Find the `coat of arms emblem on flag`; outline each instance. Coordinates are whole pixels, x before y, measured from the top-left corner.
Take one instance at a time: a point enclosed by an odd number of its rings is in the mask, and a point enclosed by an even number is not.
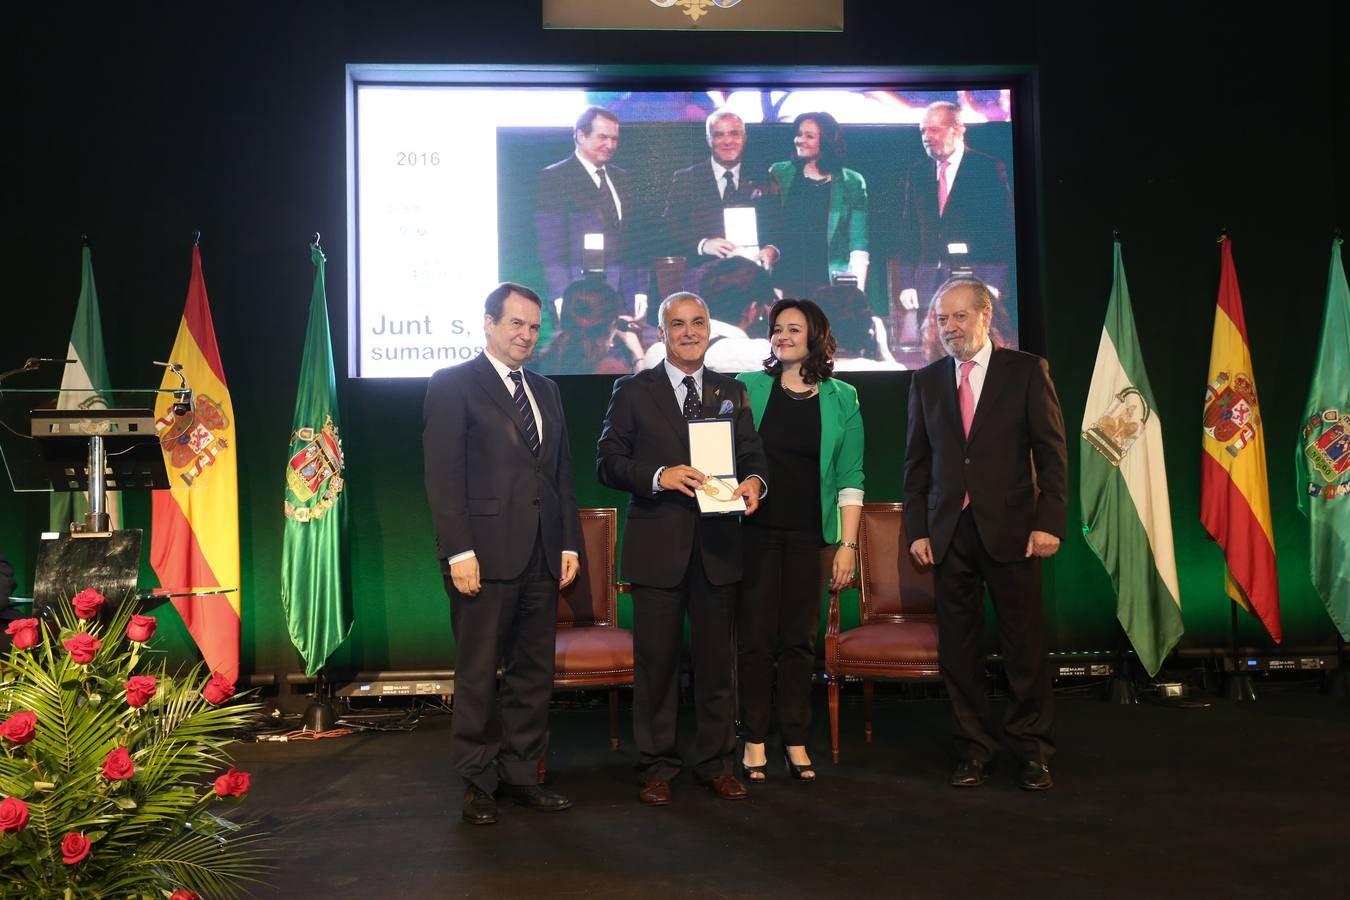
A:
[[[230,423],[225,406],[205,394],[197,394],[191,409],[181,414],[177,412],[178,407],[171,407],[155,424],[167,463],[188,486],[210,466],[224,450],[230,447],[226,436]]]
[[[1350,477],[1338,481],[1350,471],[1350,411],[1329,409],[1309,418],[1303,429],[1304,453],[1309,463],[1310,474],[1314,473],[1321,482],[1310,480],[1307,486],[1308,496],[1331,500],[1350,492]]]
[[[1229,373],[1222,371],[1206,388],[1203,421],[1204,430],[1212,439],[1228,445],[1224,448],[1234,458],[1254,438],[1259,422],[1258,404],[1255,386],[1249,375],[1240,373],[1230,378]]]
[[[337,502],[344,486],[342,474],[344,464],[341,443],[337,428],[329,415],[321,429],[302,427],[293,434],[291,442],[292,452],[286,474],[287,486],[296,503],[289,498],[285,500],[285,516],[302,523],[323,517]]]
[[[1091,427],[1082,432],[1082,437],[1114,466],[1118,467],[1124,457],[1142,433],[1151,413],[1148,403],[1140,391],[1131,384],[1114,395],[1106,410]]]

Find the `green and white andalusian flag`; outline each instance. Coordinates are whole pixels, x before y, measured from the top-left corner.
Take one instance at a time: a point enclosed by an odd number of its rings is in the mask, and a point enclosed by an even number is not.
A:
[[[1081,499],[1084,536],[1111,576],[1117,591],[1117,616],[1149,675],[1154,676],[1184,631],[1176,569],[1160,420],[1138,343],[1119,242],[1114,246],[1114,279],[1083,420],[1081,458]]]
[[[110,404],[110,382],[102,337],[101,320],[92,266],[90,249],[86,244],[82,251],[81,289],[66,358],[76,361],[66,365],[61,385],[62,391],[57,404],[58,409],[84,409],[107,408]],[[50,502],[50,530],[60,532],[69,531],[72,521],[81,521],[88,508],[87,493],[53,492]],[[120,492],[105,493],[105,506],[113,529],[120,528]]]

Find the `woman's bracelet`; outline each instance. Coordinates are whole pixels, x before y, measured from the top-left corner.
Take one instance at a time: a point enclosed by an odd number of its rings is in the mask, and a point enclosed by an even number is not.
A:
[[[857,551],[860,546],[855,542],[843,540],[838,542],[840,547],[842,547]]]

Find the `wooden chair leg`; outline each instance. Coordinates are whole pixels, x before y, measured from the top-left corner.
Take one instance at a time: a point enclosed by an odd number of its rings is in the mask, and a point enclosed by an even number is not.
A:
[[[865,740],[867,744],[871,744],[873,739],[873,714],[874,682],[868,679],[863,682],[864,700],[864,712]]]
[[[828,692],[828,704],[830,724],[832,759],[834,764],[838,764],[840,760],[839,725],[840,684],[837,677],[831,676],[829,681]]]
[[[609,711],[610,733],[610,743],[612,751],[617,751],[619,747],[618,726],[618,718],[619,700],[617,687],[609,689]]]

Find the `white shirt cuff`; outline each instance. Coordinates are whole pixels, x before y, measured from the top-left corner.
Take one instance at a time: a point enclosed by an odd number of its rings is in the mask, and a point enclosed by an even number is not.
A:
[[[840,507],[851,506],[860,506],[864,505],[864,491],[860,489],[848,488],[839,489],[838,496],[838,504]]]

